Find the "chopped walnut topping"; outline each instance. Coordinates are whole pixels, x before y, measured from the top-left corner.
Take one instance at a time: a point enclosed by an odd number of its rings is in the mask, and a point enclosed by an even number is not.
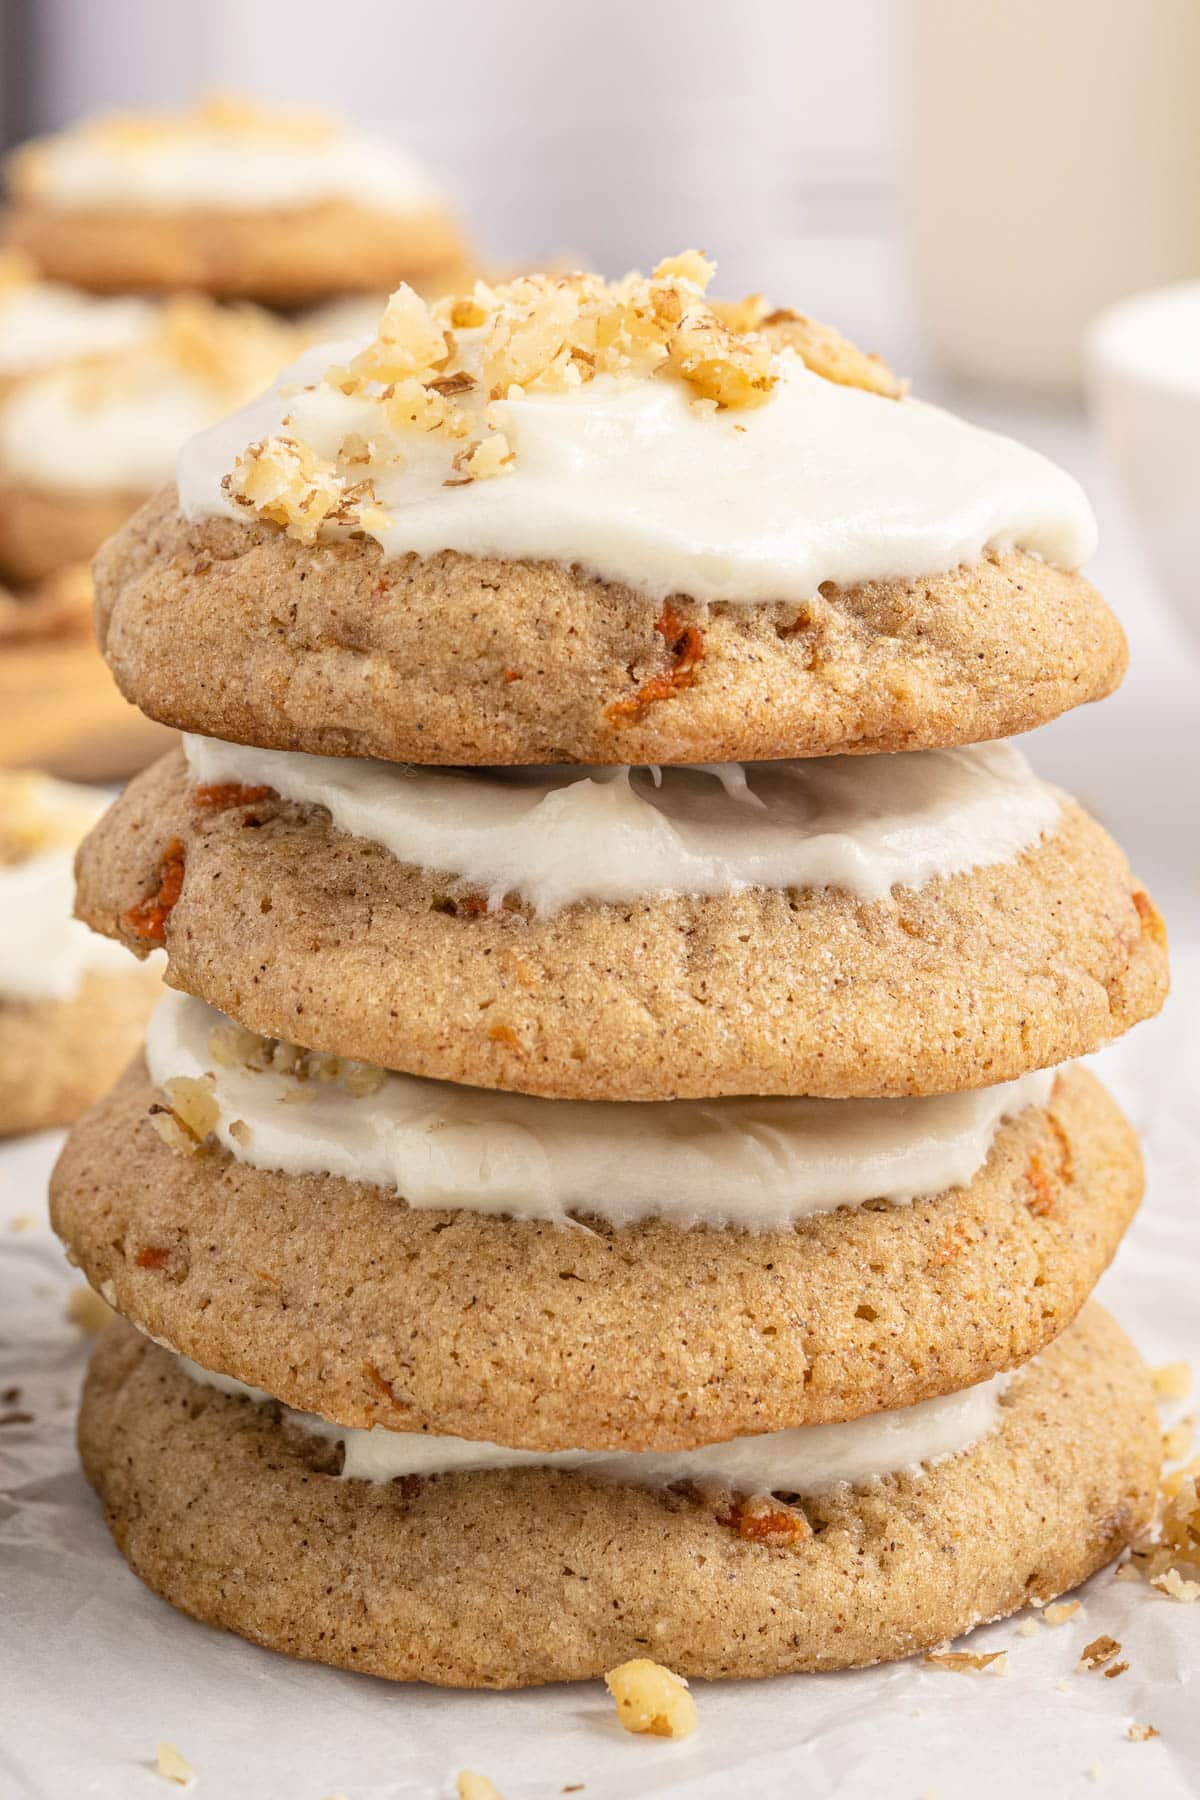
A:
[[[760,298],[738,304],[710,301],[706,293],[715,265],[693,250],[661,262],[649,277],[632,274],[613,284],[587,273],[529,274],[427,304],[406,284],[389,297],[373,341],[313,386],[346,411],[341,433],[314,428],[319,442],[303,442],[296,420],[306,412],[303,392],[275,435],[245,451],[223,484],[235,503],[307,543],[342,525],[378,534],[389,520],[372,490],[357,510],[341,507],[349,469],[368,465],[409,473],[416,462],[428,475],[432,455],[442,487],[455,488],[502,475],[519,462],[519,446],[508,438],[495,404],[533,394],[569,394],[604,375],[635,381],[662,379],[679,382],[700,416],[762,407],[780,380],[779,350],[793,351],[815,372],[841,384],[898,396],[903,390],[878,359],[864,356],[832,330],[796,315],[768,314]]]
[[[353,1098],[366,1098],[380,1091],[388,1072],[380,1067],[264,1037],[230,1020],[214,1028],[208,1038],[208,1051],[217,1067],[257,1073],[269,1072],[291,1078],[297,1085],[284,1096],[291,1104],[312,1100],[318,1085],[336,1083]]]
[[[276,436],[250,445],[223,479],[221,485],[235,504],[254,510],[264,518],[289,530],[302,543],[315,543],[323,520],[337,509],[343,498],[344,484],[334,464],[320,460],[310,448],[294,439]]]
[[[607,1672],[605,1682],[616,1703],[619,1722],[627,1732],[678,1739],[690,1735],[697,1723],[696,1707],[685,1680],[663,1666],[647,1658],[635,1658]]]
[[[906,391],[906,384],[898,379],[879,356],[861,351],[833,327],[785,309],[778,309],[761,320],[759,327],[773,348],[789,347],[795,351],[810,371],[834,383],[859,388],[888,398],[900,399]]]
[[[160,1741],[156,1748],[156,1771],[162,1778],[184,1788],[190,1787],[195,1780],[195,1771],[172,1742]]]
[[[152,1106],[150,1110],[151,1124],[170,1149],[186,1155],[195,1155],[216,1128],[220,1114],[214,1095],[215,1079],[211,1074],[200,1077],[174,1077],[163,1084],[163,1091],[169,1102],[169,1107]]]
[[[1131,1722],[1126,1733],[1128,1740],[1135,1742],[1144,1742],[1161,1735],[1152,1724],[1145,1723]]]

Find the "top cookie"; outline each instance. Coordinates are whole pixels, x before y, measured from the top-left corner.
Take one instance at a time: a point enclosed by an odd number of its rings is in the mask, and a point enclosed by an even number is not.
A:
[[[7,161],[9,204],[4,227],[7,240],[32,254],[47,276],[98,292],[191,290],[290,306],[350,291],[385,291],[402,278],[424,283],[463,263],[465,242],[444,196],[429,175],[395,144],[358,135],[319,113],[271,108],[224,96],[172,114],[130,113],[85,120],[69,131],[22,145]]]
[[[432,763],[686,763],[955,745],[1022,731],[1115,687],[1126,661],[1121,628],[1076,569],[1094,547],[1094,521],[1076,483],[1038,455],[911,399],[881,362],[802,317],[705,301],[712,266],[692,252],[614,285],[592,276],[530,277],[426,306],[407,288],[393,294],[373,341],[310,353],[265,397],[184,447],[177,496],[162,495],[107,547],[97,566],[99,635],[122,690],[152,716],[190,729],[263,746]]]

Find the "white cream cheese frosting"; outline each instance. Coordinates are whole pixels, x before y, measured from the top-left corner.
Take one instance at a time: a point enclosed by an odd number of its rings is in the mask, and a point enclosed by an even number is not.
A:
[[[63,207],[108,207],[152,210],[294,211],[334,200],[404,215],[444,206],[444,197],[434,180],[405,150],[388,138],[354,132],[323,120],[309,120],[290,130],[288,119],[248,110],[244,116],[204,107],[195,113],[143,120],[92,120],[66,134],[37,141],[20,152],[19,165],[29,171],[27,185],[42,199]]]
[[[342,1479],[385,1482],[407,1475],[460,1474],[523,1467],[539,1467],[578,1472],[597,1480],[650,1487],[685,1482],[717,1484],[745,1494],[814,1495],[900,1473],[913,1474],[968,1450],[997,1428],[1003,1394],[1011,1378],[1005,1373],[956,1393],[842,1423],[809,1426],[750,1436],[680,1452],[530,1451],[449,1436],[339,1427],[317,1417],[282,1408],[287,1422],[313,1435],[343,1444]],[[181,1356],[180,1363],[191,1379],[229,1395],[263,1404],[272,1397],[229,1377],[216,1375]]]
[[[0,408],[0,464],[9,477],[54,491],[103,492],[119,489],[146,494],[168,480],[178,445],[211,418],[221,403],[203,383],[171,367],[165,359],[150,359],[127,384],[92,389],[77,368],[56,369],[22,382]]]
[[[615,903],[668,894],[723,895],[751,888],[840,888],[866,902],[882,900],[895,885],[917,889],[932,879],[1011,860],[1055,827],[1061,805],[1055,790],[1037,779],[1020,753],[1005,743],[879,756],[646,769],[508,769],[463,771],[264,750],[189,734],[184,747],[194,783],[269,787],[289,801],[325,807],[335,829],[379,843],[404,863],[457,876],[485,892],[493,906],[512,893],[545,915],[577,902]]]
[[[7,776],[0,788],[0,814],[12,805],[13,783],[28,781],[30,798],[45,829],[46,843],[24,858],[0,866],[0,999],[16,1001],[64,999],[75,995],[87,973],[131,973],[136,964],[122,945],[94,933],[73,917],[74,893],[73,861],[76,843],[107,807],[109,797],[81,787],[40,777]]]
[[[785,1229],[805,1216],[879,1199],[900,1203],[969,1183],[986,1161],[1002,1121],[1049,1099],[1056,1072],[1038,1071],[1006,1084],[951,1095],[899,1100],[823,1100],[768,1097],[636,1103],[549,1100],[376,1071],[365,1081],[319,1078],[339,1067],[325,1059],[315,1078],[251,1065],[236,1055],[237,1032],[222,1015],[189,995],[166,994],[147,1030],[146,1057],[151,1080],[161,1089],[177,1078],[210,1080],[218,1140],[240,1163],[293,1175],[332,1175],[393,1190],[415,1208],[445,1208],[561,1222],[584,1214],[618,1228],[654,1216],[683,1228]]]
[[[457,481],[448,476],[453,445],[438,430],[382,438],[378,403],[320,380],[329,364],[353,358],[358,345],[334,345],[302,357],[268,394],[183,446],[176,468],[181,507],[187,519],[247,515],[222,485],[248,447],[280,437],[301,442],[333,467],[347,441],[369,443],[370,455],[346,471],[346,479],[370,480],[377,505],[355,521],[391,558],[454,551],[474,556],[557,561],[660,599],[681,593],[701,602],[805,602],[822,586],[938,574],[1016,548],[1067,568],[1079,567],[1095,549],[1095,519],[1076,481],[1039,454],[915,399],[891,399],[814,374],[789,350],[774,358],[778,379],[767,403],[751,410],[703,411],[681,381],[603,375],[563,392],[509,390],[486,405],[487,425],[501,434],[511,458],[496,479]],[[479,331],[456,332],[457,357],[467,369],[480,359]]]
[[[0,288],[0,375],[13,375],[60,361],[125,348],[145,338],[152,329],[158,311],[152,302],[137,298],[99,298],[63,285],[31,281]]]
[[[147,305],[125,341],[95,347],[97,353],[26,373],[0,402],[0,471],[9,479],[64,494],[126,490],[146,494],[169,480],[179,445],[261,384],[294,349],[295,338],[285,325],[252,308],[226,309],[206,300],[184,296],[162,305]]]

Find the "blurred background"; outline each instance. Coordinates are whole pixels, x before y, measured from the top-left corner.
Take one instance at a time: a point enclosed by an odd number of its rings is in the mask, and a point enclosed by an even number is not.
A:
[[[1126,623],[1135,658],[1118,699],[1051,726],[1031,748],[1042,770],[1078,790],[1126,841],[1144,876],[1190,909],[1200,878],[1200,820],[1178,764],[1192,762],[1200,607],[1191,573],[1200,550],[1200,292],[1188,288],[1164,315],[1122,314],[1101,330],[1093,322],[1121,298],[1200,276],[1200,7],[1195,0],[840,0],[760,0],[734,8],[708,0],[617,0],[587,8],[530,0],[436,8],[379,0],[236,0],[184,7],[148,0],[1,0],[0,131],[8,144],[111,107],[179,105],[213,89],[320,105],[402,142],[445,181],[485,266],[518,266],[555,254],[616,273],[695,243],[719,259],[719,292],[757,290],[830,321],[913,377],[917,391],[1039,445],[1082,478],[1100,512],[1102,548],[1092,573]]]

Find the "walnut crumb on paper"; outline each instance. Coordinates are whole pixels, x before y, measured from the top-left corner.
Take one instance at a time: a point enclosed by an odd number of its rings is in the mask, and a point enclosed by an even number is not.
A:
[[[1147,1723],[1131,1722],[1127,1731],[1127,1738],[1133,1742],[1145,1742],[1160,1735],[1159,1731],[1151,1724]]]
[[[161,1740],[156,1747],[156,1771],[160,1777],[180,1787],[190,1788],[196,1780],[196,1772],[181,1754],[175,1744]]]
[[[1109,1662],[1120,1652],[1121,1646],[1118,1641],[1107,1635],[1101,1635],[1086,1645],[1081,1653],[1079,1666],[1081,1670],[1094,1670]]]
[[[503,1800],[499,1791],[488,1777],[470,1770],[462,1770],[456,1777],[456,1789],[458,1800]]]
[[[1008,1653],[1003,1651],[988,1653],[948,1652],[926,1654],[924,1660],[925,1664],[960,1673],[981,1672],[989,1669],[995,1675],[1006,1674],[1008,1667]]]
[[[631,1660],[605,1673],[605,1682],[616,1703],[619,1722],[626,1731],[677,1739],[687,1736],[695,1729],[697,1718],[695,1704],[684,1679],[651,1659],[639,1658]]]

